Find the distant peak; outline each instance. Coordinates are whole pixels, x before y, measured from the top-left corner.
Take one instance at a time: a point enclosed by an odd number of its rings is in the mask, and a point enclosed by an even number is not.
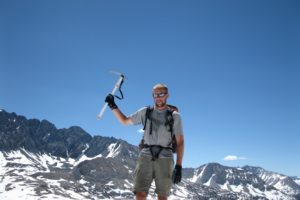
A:
[[[216,162],[210,162],[212,163],[208,163],[206,164],[207,168],[208,166],[213,167],[224,167],[224,166]]]

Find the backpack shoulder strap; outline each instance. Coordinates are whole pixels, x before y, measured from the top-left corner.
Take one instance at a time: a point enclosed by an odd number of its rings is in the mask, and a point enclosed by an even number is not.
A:
[[[168,108],[166,114],[166,121],[165,126],[168,126],[169,128],[170,134],[171,132],[171,137],[173,137],[173,127],[174,121],[173,116],[173,112],[177,111],[178,113],[178,108],[176,106],[168,105]],[[146,130],[147,122],[148,118],[150,121],[150,129],[149,133],[151,136],[152,132],[152,125],[151,114],[154,109],[153,106],[148,106],[146,112],[145,117],[145,121],[143,129],[144,131]]]
[[[150,117],[152,110],[153,112],[153,107],[151,106],[147,106],[146,112],[145,115],[145,121],[143,129],[145,131],[146,130],[147,120],[150,119],[151,121]]]
[[[173,128],[174,120],[173,115],[174,111],[177,111],[171,108],[169,106],[166,113],[166,121],[165,125],[168,126],[169,126],[169,130],[171,134],[171,138],[173,135]]]
[[[171,139],[170,143],[169,144],[170,148],[171,148],[173,153],[176,153],[177,151],[177,142],[176,137],[173,131],[174,119],[173,114],[176,110],[178,113],[178,110],[176,106],[175,108],[177,109],[168,109],[166,116],[166,126],[170,127],[169,128]]]
[[[172,111],[172,112],[176,111],[179,112],[178,107],[177,107],[173,105],[168,104],[168,109]]]

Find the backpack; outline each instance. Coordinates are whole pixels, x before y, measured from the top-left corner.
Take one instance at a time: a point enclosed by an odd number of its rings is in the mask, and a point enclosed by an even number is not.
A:
[[[166,121],[165,126],[168,126],[168,129],[171,135],[171,141],[169,145],[169,147],[161,147],[167,149],[171,149],[173,153],[176,153],[177,151],[177,143],[175,135],[173,132],[173,126],[174,122],[173,113],[175,111],[179,112],[177,107],[172,105],[168,105],[168,108],[166,114]],[[146,111],[145,118],[145,123],[143,129],[145,132],[147,123],[148,120],[152,120],[150,116],[151,116],[151,114],[154,109],[153,107],[148,106]],[[144,143],[144,139],[142,139],[139,145],[140,149],[140,150],[146,147],[156,146],[158,145],[148,145]],[[150,121],[150,136],[152,133],[152,121]]]

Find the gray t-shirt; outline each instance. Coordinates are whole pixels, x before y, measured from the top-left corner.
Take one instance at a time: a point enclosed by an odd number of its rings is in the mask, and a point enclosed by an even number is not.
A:
[[[169,132],[169,127],[165,125],[166,121],[166,119],[167,109],[161,111],[159,110],[153,109],[150,116],[151,120],[148,119],[147,122],[146,129],[144,133],[144,138],[145,144],[152,145],[159,145],[165,147],[170,147],[171,139],[172,141],[170,130]],[[147,107],[143,107],[133,114],[129,116],[132,120],[134,125],[145,124],[146,113]],[[173,134],[178,135],[183,134],[183,132],[182,121],[179,113],[175,111],[172,113],[174,121],[173,128]],[[160,155],[163,157],[172,157],[173,155],[171,150],[169,149],[163,149]],[[149,148],[144,148],[140,153],[140,155],[144,155],[151,156],[151,154]],[[152,134],[150,134],[150,124],[152,120]]]

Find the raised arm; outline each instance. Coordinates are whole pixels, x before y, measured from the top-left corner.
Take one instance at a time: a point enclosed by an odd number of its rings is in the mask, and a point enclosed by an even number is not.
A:
[[[109,106],[116,117],[122,124],[126,125],[133,124],[132,120],[131,118],[126,116],[123,114],[115,103],[114,100],[114,96],[110,94],[106,96],[105,102],[109,103],[108,104],[108,106]]]
[[[126,116],[121,112],[119,108],[116,108],[112,110],[112,111],[118,120],[124,125],[128,125],[133,124],[132,120],[131,118]]]

